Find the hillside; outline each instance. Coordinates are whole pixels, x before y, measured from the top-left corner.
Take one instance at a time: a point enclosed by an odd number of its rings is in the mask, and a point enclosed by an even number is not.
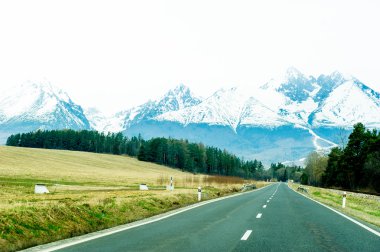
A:
[[[158,178],[172,176],[180,180],[184,179],[192,174],[145,162],[141,162],[136,159],[124,156],[71,151],[8,147],[0,146],[0,179],[25,179],[36,182],[41,181],[53,183],[66,183],[75,184],[79,183],[99,185],[128,186],[136,185],[140,183],[156,184]]]
[[[197,188],[200,184],[203,189],[203,199],[210,199],[238,191],[244,183],[253,183],[238,178],[220,177],[201,175],[195,175],[158,165],[139,161],[135,159],[123,156],[72,151],[52,150],[0,146],[0,251],[14,251],[29,247],[104,229],[138,220],[197,202]],[[49,194],[33,194],[35,183],[45,183],[50,192]],[[175,191],[164,190],[169,183],[171,175],[174,179]],[[141,183],[146,183],[150,189],[149,191],[139,191],[137,185]],[[265,183],[255,183],[259,187]]]

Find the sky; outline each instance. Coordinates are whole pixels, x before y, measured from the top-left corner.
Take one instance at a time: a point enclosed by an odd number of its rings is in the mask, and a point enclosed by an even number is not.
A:
[[[194,93],[206,97],[221,88],[240,86],[251,87],[261,85],[293,66],[305,74],[316,76],[330,73],[337,70],[354,76],[380,93],[380,14],[380,1],[366,0],[286,0],[244,1],[240,0],[222,1],[193,0],[189,1],[175,0],[169,1],[157,0],[119,1],[73,0],[57,1],[9,0],[0,2],[0,90],[29,81],[48,81],[66,91],[74,101],[85,107],[96,107],[109,113],[139,105],[150,99],[156,99],[172,88],[182,83],[190,87]]]

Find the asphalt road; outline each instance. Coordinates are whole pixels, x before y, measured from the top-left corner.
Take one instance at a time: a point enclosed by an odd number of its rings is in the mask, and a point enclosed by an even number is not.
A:
[[[380,237],[368,231],[326,208],[294,192],[283,183],[278,183],[260,190],[208,204],[173,216],[162,220],[75,245],[62,249],[58,251],[153,251],[380,251]]]

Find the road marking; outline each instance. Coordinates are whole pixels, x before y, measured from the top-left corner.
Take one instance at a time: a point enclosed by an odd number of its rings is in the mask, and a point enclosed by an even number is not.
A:
[[[266,208],[267,206],[268,205],[263,205],[263,208]]]
[[[267,200],[267,203],[271,202],[269,201],[271,200]]]
[[[245,240],[244,241],[248,239],[252,232],[252,230],[247,230],[243,236],[242,236],[241,240]]]
[[[255,190],[223,197],[194,204],[187,207],[161,214],[138,221],[123,225],[118,226],[104,230],[91,233],[63,240],[61,240],[43,245],[36,246],[29,249],[27,251],[49,252],[68,247],[78,244],[110,235],[127,230],[159,221],[173,216],[205,205],[223,200],[230,198],[241,196],[247,194],[256,192],[269,187],[274,184],[268,185]]]
[[[258,213],[260,214],[257,214],[256,218],[258,218],[258,219],[262,217],[262,213]]]
[[[288,186],[290,190],[303,196],[308,199],[313,201],[325,207],[338,214],[352,222],[363,228],[379,237],[380,237],[380,232],[378,232],[375,230],[361,223],[346,215],[324,204],[306,196],[301,193],[300,193],[296,191],[291,188],[290,187],[288,183]]]

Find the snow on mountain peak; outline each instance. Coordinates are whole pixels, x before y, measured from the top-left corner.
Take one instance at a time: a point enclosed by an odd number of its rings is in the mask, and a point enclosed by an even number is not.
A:
[[[89,126],[88,122],[84,115],[81,107],[72,102],[67,93],[45,81],[43,82],[33,82],[29,81],[9,89],[2,93],[0,97],[0,123],[6,123],[10,125],[13,123],[17,123],[22,124],[28,122],[32,122],[35,124],[42,124],[39,128],[53,128],[57,127],[76,128],[88,128]]]
[[[185,86],[183,83],[174,88],[170,90],[163,95],[159,100],[149,101],[139,106],[130,109],[122,113],[123,117],[123,125],[124,129],[128,129],[131,126],[137,124],[142,121],[146,120],[150,120],[158,116],[168,112],[181,110],[190,107],[197,105],[201,102],[201,98],[200,98],[193,94],[189,87]],[[120,125],[119,120],[116,124]],[[121,114],[117,117],[121,118]],[[118,126],[115,127],[118,128]]]
[[[156,101],[156,104],[160,107],[161,107],[163,113],[169,111],[182,109],[191,106],[198,104],[201,100],[201,99],[195,96],[192,92],[189,87],[188,87],[183,84],[179,85],[173,89],[168,91],[159,101]]]
[[[249,89],[245,90],[241,88],[219,89],[210,97],[204,100],[200,104],[176,111],[170,111],[156,117],[157,121],[175,121],[185,125],[196,123],[203,123],[213,125],[226,125],[235,130],[239,125],[271,127],[292,124],[304,127],[324,126],[343,125],[352,125],[356,122],[363,120],[374,126],[375,121],[380,123],[380,119],[376,114],[380,105],[380,95],[352,77],[336,71],[328,75],[321,75],[317,79],[313,76],[307,77],[295,68],[288,68],[284,78],[273,79],[257,89]],[[348,88],[338,88],[348,82],[354,83],[357,87],[353,94]],[[335,110],[343,111],[337,100],[345,106],[355,113],[340,113]],[[349,97],[350,104],[356,104],[355,107],[350,106],[345,100],[338,98],[337,94],[343,94]],[[366,105],[371,112],[363,111]],[[356,97],[360,97],[362,101],[358,103]]]
[[[90,123],[91,128],[102,132],[119,132],[123,130],[123,125],[125,118],[125,113],[127,112],[119,112],[113,115],[107,115],[99,110],[99,109],[92,107],[88,108],[87,107],[84,111],[85,116],[86,116]]]
[[[319,127],[323,126],[332,127],[352,127],[352,125],[358,122],[362,122],[370,127],[380,127],[380,94],[373,92],[365,92],[369,88],[354,80],[349,80],[340,85],[333,90],[325,100],[313,116],[313,125]]]
[[[43,103],[38,113],[39,114],[49,111],[56,105],[56,100],[54,99],[55,93],[51,85],[46,83],[37,83],[29,81],[24,83],[19,86],[14,87],[5,91],[0,98],[0,107],[2,112],[8,119],[23,113],[28,112],[32,108],[37,106],[37,103]]]
[[[172,91],[175,93],[179,94],[180,93],[185,93],[190,92],[190,91],[189,87],[188,87],[182,83],[179,84],[179,85],[175,87]]]
[[[330,78],[336,81],[337,82],[343,82],[351,80],[356,79],[355,77],[350,74],[342,72],[335,70],[337,71],[334,71],[328,76],[332,77]]]
[[[212,125],[223,125],[228,126],[235,130],[240,123],[243,112],[246,108],[246,103],[250,97],[248,92],[247,92],[242,88],[238,88],[234,87],[229,89],[220,89],[214,93],[214,94],[195,106],[189,107],[185,109],[170,112],[157,116],[155,119],[159,121],[164,121],[164,120],[181,122],[179,123],[186,125],[194,123],[204,123]]]
[[[304,76],[297,68],[293,67],[289,67],[286,71],[286,75],[285,75],[288,80],[291,79],[296,79]]]

